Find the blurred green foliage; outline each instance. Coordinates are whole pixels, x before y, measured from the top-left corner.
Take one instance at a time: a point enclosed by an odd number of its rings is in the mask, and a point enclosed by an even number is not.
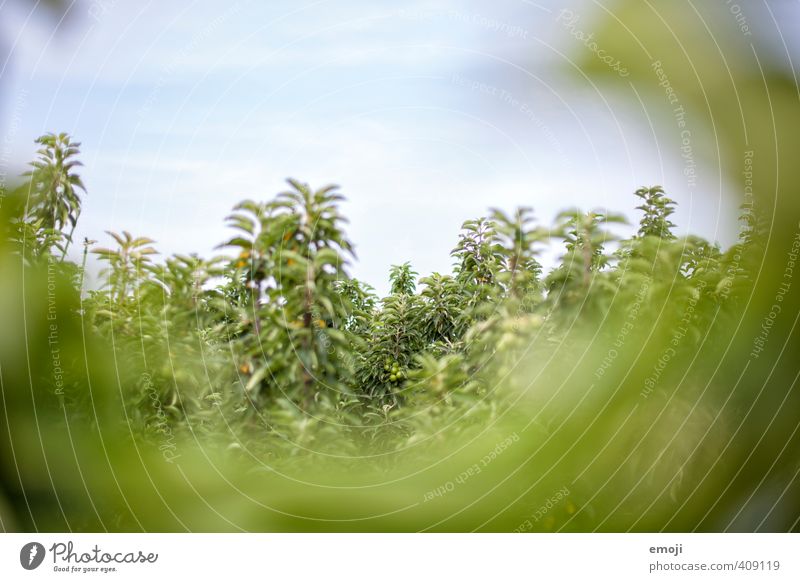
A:
[[[334,186],[316,190],[296,180],[271,201],[242,201],[227,220],[236,234],[222,246],[235,249],[232,257],[172,256],[158,263],[155,241],[123,232],[102,248],[86,240],[83,266],[63,258],[81,207],[74,189],[48,187],[37,175],[61,175],[60,184],[81,184],[63,160],[79,154],[67,135],[49,143],[26,183],[3,191],[0,212],[0,309],[5,327],[0,338],[0,519],[3,530],[194,531],[740,531],[797,529],[800,506],[796,323],[800,313],[794,269],[799,249],[796,151],[797,85],[777,68],[765,69],[711,8],[680,2],[658,5],[624,0],[598,22],[597,42],[623,61],[631,75],[624,80],[595,59],[581,64],[583,75],[664,98],[652,65],[658,60],[695,124],[716,136],[721,169],[738,186],[746,150],[754,152],[754,196],[743,196],[738,242],[726,250],[697,236],[675,237],[670,217],[675,204],[659,186],[637,190],[640,215],[636,235],[619,241],[614,226],[626,219],[606,211],[566,210],[551,229],[537,224],[527,207],[467,221],[456,243],[453,272],[418,278],[410,264],[392,267],[390,296],[378,298],[367,284],[348,277],[348,262],[354,258]],[[100,290],[84,289],[85,256],[91,250],[107,265]],[[557,265],[545,274],[537,257],[554,238],[565,249]],[[669,107],[664,122],[675,123]]]

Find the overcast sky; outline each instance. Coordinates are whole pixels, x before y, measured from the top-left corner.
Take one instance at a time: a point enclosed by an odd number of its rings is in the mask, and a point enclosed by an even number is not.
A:
[[[348,232],[359,258],[350,271],[385,293],[389,265],[409,260],[421,274],[451,271],[450,255],[463,220],[486,214],[489,207],[532,206],[545,224],[563,207],[611,208],[635,218],[633,191],[643,185],[661,184],[682,205],[677,220],[681,234],[690,231],[729,244],[733,239],[736,202],[721,195],[718,176],[700,166],[696,188],[689,187],[672,136],[654,135],[646,118],[564,76],[564,54],[579,59],[584,48],[555,18],[564,5],[580,13],[589,28],[593,11],[586,2],[532,2],[516,0],[489,2],[405,1],[402,8],[371,1],[179,2],[127,2],[108,0],[80,5],[54,36],[52,22],[28,19],[23,5],[0,1],[3,39],[11,58],[2,75],[3,133],[12,171],[34,156],[33,138],[47,131],[66,131],[82,142],[83,176],[88,190],[77,236],[107,241],[103,230],[127,230],[156,239],[162,253],[197,251],[208,256],[227,235],[223,219],[242,198],[268,199],[283,189],[286,176],[318,186],[337,183],[347,199]]]

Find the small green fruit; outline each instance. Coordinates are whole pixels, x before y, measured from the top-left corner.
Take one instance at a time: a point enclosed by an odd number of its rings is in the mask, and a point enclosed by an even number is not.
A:
[[[390,381],[392,382],[396,382],[397,380],[397,376],[395,374],[391,374],[393,375],[390,375]]]

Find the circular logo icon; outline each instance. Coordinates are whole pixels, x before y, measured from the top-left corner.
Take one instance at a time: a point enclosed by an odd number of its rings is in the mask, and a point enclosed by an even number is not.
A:
[[[23,546],[20,552],[20,562],[23,568],[27,570],[32,570],[41,565],[45,557],[45,549],[43,545],[37,542],[30,542]]]

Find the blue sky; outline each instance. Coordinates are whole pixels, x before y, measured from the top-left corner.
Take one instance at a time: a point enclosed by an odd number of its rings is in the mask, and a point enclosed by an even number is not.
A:
[[[679,155],[668,154],[674,135],[654,138],[642,113],[601,99],[591,90],[564,76],[564,53],[579,58],[584,47],[555,22],[558,9],[570,6],[589,24],[593,11],[589,2],[467,1],[408,1],[399,8],[368,1],[270,2],[230,2],[134,3],[108,0],[78,4],[55,36],[53,23],[28,21],[21,5],[0,3],[3,35],[12,57],[3,71],[3,133],[10,152],[10,169],[19,169],[34,153],[33,138],[47,131],[68,131],[82,143],[86,195],[78,235],[107,242],[103,230],[125,230],[155,238],[162,253],[197,251],[207,256],[228,235],[223,219],[242,198],[266,199],[283,189],[285,177],[295,177],[316,186],[338,183],[347,199],[344,208],[359,259],[350,271],[385,292],[389,265],[410,260],[420,273],[449,272],[460,223],[497,207],[532,206],[545,224],[563,207],[610,208],[635,217],[632,192],[641,185],[662,184],[681,205],[678,228],[730,243],[736,203],[722,196],[718,176],[702,164],[696,188],[688,188]]]

